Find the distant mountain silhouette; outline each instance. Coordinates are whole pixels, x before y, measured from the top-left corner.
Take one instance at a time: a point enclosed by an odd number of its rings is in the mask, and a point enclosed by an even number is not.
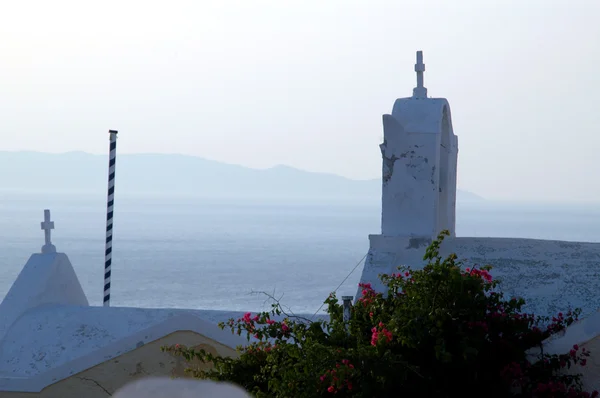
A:
[[[371,180],[354,180],[331,174],[308,172],[286,166],[277,166],[264,170],[223,163],[192,156],[161,154],[120,154],[117,159],[116,186],[117,194],[157,194],[188,195],[210,197],[237,198],[346,199],[350,200],[379,199],[381,194],[381,181],[377,179]],[[105,192],[107,176],[107,157],[79,152],[52,154],[36,152],[0,152],[0,191],[11,191],[84,194],[91,193],[98,194]],[[481,201],[481,197],[469,192],[459,191],[457,201]]]

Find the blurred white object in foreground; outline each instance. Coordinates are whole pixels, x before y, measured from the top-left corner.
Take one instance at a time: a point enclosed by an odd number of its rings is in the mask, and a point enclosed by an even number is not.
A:
[[[250,396],[241,388],[232,384],[201,380],[177,379],[163,378],[148,378],[135,381],[126,385],[115,393],[114,398],[206,398],[210,397],[223,398],[250,398]]]

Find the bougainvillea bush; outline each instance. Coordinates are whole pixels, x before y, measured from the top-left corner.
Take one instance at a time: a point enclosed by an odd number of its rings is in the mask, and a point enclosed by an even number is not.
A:
[[[577,346],[564,355],[541,354],[532,362],[525,351],[541,345],[544,339],[562,330],[577,319],[579,310],[561,313],[550,319],[522,312],[523,299],[507,299],[495,289],[499,283],[491,278],[489,266],[463,268],[454,254],[442,260],[439,254],[439,246],[446,231],[428,248],[425,257],[428,264],[420,271],[402,267],[393,275],[381,275],[382,282],[387,286],[387,294],[378,293],[368,284],[362,285],[362,296],[353,304],[349,321],[344,322],[343,307],[334,293],[326,299],[329,321],[314,321],[287,315],[278,303],[273,304],[273,311],[246,315],[219,326],[248,336],[248,346],[239,348],[239,358],[216,357],[202,350],[197,352],[178,346],[169,350],[190,360],[194,358],[215,365],[208,370],[187,369],[195,377],[236,383],[257,397],[454,397],[471,395],[485,397],[596,397],[599,393],[582,391],[581,374],[570,374],[564,371],[575,364],[584,365],[589,352]]]

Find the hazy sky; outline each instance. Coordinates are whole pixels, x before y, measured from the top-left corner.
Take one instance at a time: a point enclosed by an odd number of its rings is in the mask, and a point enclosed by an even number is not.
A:
[[[0,8],[0,150],[14,150],[107,152],[108,129],[119,129],[119,153],[156,152],[189,154],[259,168],[285,164],[312,171],[330,172],[354,178],[377,178],[381,171],[381,157],[378,146],[382,138],[381,114],[390,112],[395,98],[410,96],[415,83],[415,50],[423,50],[426,67],[425,84],[431,96],[449,99],[455,132],[459,137],[459,187],[490,198],[533,200],[600,200],[599,166],[600,130],[600,0],[465,0],[447,1],[255,0],[135,1],[2,1]]]

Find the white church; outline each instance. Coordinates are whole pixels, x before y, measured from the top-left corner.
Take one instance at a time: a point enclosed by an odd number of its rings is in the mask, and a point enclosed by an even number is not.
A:
[[[502,280],[502,288],[507,295],[526,298],[528,310],[540,314],[553,314],[571,307],[582,308],[585,319],[573,325],[564,334],[546,343],[547,352],[566,352],[576,343],[598,353],[584,369],[586,389],[599,389],[600,359],[600,298],[596,291],[600,269],[600,243],[589,243],[510,238],[480,238],[456,237],[455,230],[458,142],[453,130],[449,102],[444,98],[429,98],[424,83],[424,66],[422,52],[417,52],[417,85],[411,97],[397,99],[390,114],[383,115],[384,142],[380,145],[383,161],[381,234],[369,236],[370,247],[360,279],[381,289],[378,274],[394,272],[398,265],[422,267],[425,248],[441,230],[449,230],[451,235],[442,246],[442,254],[456,253],[466,264],[492,264],[494,277]],[[129,308],[90,306],[67,254],[58,252],[51,239],[51,231],[55,227],[48,209],[41,225],[46,240],[39,253],[32,254],[0,305],[0,397],[83,397],[90,398],[112,396],[118,389],[136,379],[149,376],[182,376],[187,363],[160,350],[161,346],[183,345],[203,348],[215,354],[235,357],[235,346],[247,344],[247,340],[217,328],[217,322],[240,317],[242,313],[206,310]]]
[[[422,52],[418,52],[416,65],[417,85],[411,97],[396,99],[390,115],[383,115],[384,141],[380,146],[383,159],[383,173],[381,234],[369,236],[370,245],[360,282],[369,282],[382,289],[378,274],[393,273],[400,264],[415,268],[423,266],[423,257],[425,249],[441,230],[448,230],[451,236],[445,239],[441,249],[442,256],[454,253],[468,266],[489,264],[493,266],[492,275],[502,281],[502,288],[507,295],[524,298],[528,304],[526,310],[541,315],[553,315],[570,307],[582,309],[584,316],[595,313],[600,307],[600,296],[597,291],[597,281],[600,276],[600,243],[556,241],[515,238],[487,238],[455,237],[458,140],[453,130],[449,102],[442,98],[429,98],[424,83],[424,70]]]

